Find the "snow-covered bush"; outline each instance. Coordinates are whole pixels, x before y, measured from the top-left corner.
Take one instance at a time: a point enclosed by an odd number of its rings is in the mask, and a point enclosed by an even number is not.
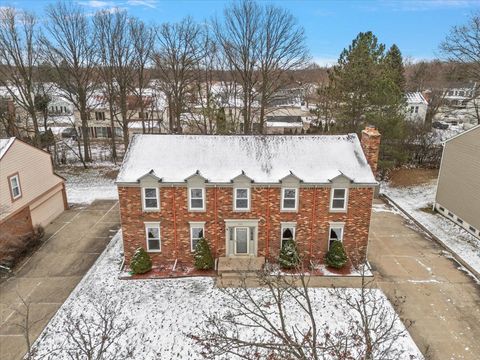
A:
[[[342,242],[340,241],[333,241],[331,242],[329,250],[326,255],[326,262],[328,266],[339,269],[340,268],[342,268],[346,264],[348,259]]]
[[[194,265],[196,269],[201,270],[211,270],[214,266],[214,260],[212,255],[210,249],[208,242],[202,237],[197,243],[195,248],[194,255]]]
[[[287,269],[292,269],[298,267],[300,264],[300,258],[296,244],[294,240],[288,240],[283,243],[282,248],[280,252],[278,261],[281,267]]]
[[[150,257],[146,251],[142,248],[138,248],[135,252],[134,256],[132,258],[130,263],[130,267],[131,271],[135,274],[142,274],[147,272],[151,270],[152,266],[152,262]]]

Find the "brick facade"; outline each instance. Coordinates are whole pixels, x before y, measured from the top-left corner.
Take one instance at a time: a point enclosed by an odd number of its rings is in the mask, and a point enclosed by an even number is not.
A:
[[[373,127],[367,127],[362,131],[361,140],[361,144],[366,158],[374,174],[377,174],[379,152],[380,148],[380,144],[381,136],[377,129]]]
[[[233,187],[206,184],[206,211],[202,212],[188,212],[187,194],[188,188],[184,186],[160,186],[160,210],[155,212],[143,212],[142,207],[141,187],[123,186],[118,187],[124,244],[125,260],[128,265],[135,250],[140,247],[146,248],[145,222],[160,222],[161,232],[161,253],[150,252],[154,264],[169,263],[176,260],[186,264],[193,264],[190,240],[190,222],[199,221],[205,222],[205,237],[210,244],[213,255],[219,257],[226,255],[226,238],[225,219],[258,219],[258,256],[264,256],[271,261],[275,261],[280,250],[281,222],[296,222],[296,241],[300,251],[305,259],[322,263],[328,247],[329,229],[330,222],[344,222],[344,244],[350,259],[365,260],[374,187],[349,187],[347,212],[329,212],[331,187],[315,187],[300,186],[298,212],[281,212],[280,207],[281,187],[268,187],[252,184],[251,191],[251,207],[249,212],[233,212]]]
[[[11,237],[18,238],[29,236],[33,233],[33,228],[31,216],[29,207],[26,206],[15,214],[5,219],[0,222],[0,242],[5,241]]]

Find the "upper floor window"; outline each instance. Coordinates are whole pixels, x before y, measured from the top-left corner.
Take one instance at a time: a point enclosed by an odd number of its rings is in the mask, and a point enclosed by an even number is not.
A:
[[[248,188],[235,188],[234,191],[234,209],[237,210],[249,210],[250,208],[250,189]]]
[[[288,241],[292,240],[295,240],[296,223],[283,223],[281,226],[281,246],[282,250],[284,246]]]
[[[95,118],[97,121],[101,121],[105,120],[105,112],[95,112]]]
[[[346,210],[347,206],[347,194],[348,192],[346,188],[343,188],[339,189],[332,189],[331,201],[330,208],[332,210]]]
[[[147,251],[154,252],[160,252],[161,250],[160,222],[146,222],[145,225],[146,235],[146,239]]]
[[[143,194],[143,210],[159,210],[159,189],[157,188],[143,188],[142,192]]]
[[[15,200],[19,199],[22,195],[19,178],[19,176],[20,175],[16,174],[10,177],[9,178],[10,190],[12,199]]]
[[[329,249],[333,241],[343,241],[344,229],[344,224],[342,223],[332,223],[331,225],[330,223],[329,236],[329,242],[328,247]]]
[[[191,251],[195,251],[197,245],[200,239],[204,238],[204,222],[191,222],[190,225],[190,229],[191,247]]]
[[[282,191],[282,197],[281,210],[293,211],[297,210],[298,198],[297,194],[299,189],[295,188],[283,188]]]
[[[189,191],[189,209],[192,210],[197,210],[201,211],[205,210],[205,189],[203,188],[190,188]]]

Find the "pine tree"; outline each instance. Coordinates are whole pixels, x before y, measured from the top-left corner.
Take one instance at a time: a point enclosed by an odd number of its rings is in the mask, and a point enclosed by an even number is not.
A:
[[[405,81],[402,55],[399,48],[394,44],[385,54],[385,48],[371,32],[359,33],[350,46],[341,53],[338,63],[330,74],[330,86],[333,99],[337,105],[333,115],[337,122],[339,130],[343,132],[359,132],[367,125],[375,125],[382,135],[379,164],[380,168],[390,167],[399,165],[409,157],[404,145],[407,132],[405,120]]]
[[[135,274],[142,274],[147,272],[151,270],[152,266],[152,262],[150,257],[146,251],[142,248],[138,248],[132,258],[130,263],[130,267],[131,271]]]
[[[213,269],[214,265],[214,260],[208,243],[205,238],[201,238],[197,243],[194,253],[194,267],[199,270],[206,270]]]
[[[333,241],[331,242],[329,250],[326,255],[326,262],[328,266],[339,269],[340,268],[342,268],[346,264],[348,259],[342,242],[340,241]]]
[[[282,248],[280,252],[278,261],[281,267],[287,269],[293,269],[299,266],[301,261],[296,244],[294,240],[286,240],[283,244]]]

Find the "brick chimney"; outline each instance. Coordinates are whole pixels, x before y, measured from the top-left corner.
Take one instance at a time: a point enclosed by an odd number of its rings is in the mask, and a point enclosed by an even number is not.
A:
[[[375,176],[377,172],[378,159],[380,144],[381,135],[375,127],[371,126],[367,126],[362,132],[361,141],[361,145],[367,160]]]

